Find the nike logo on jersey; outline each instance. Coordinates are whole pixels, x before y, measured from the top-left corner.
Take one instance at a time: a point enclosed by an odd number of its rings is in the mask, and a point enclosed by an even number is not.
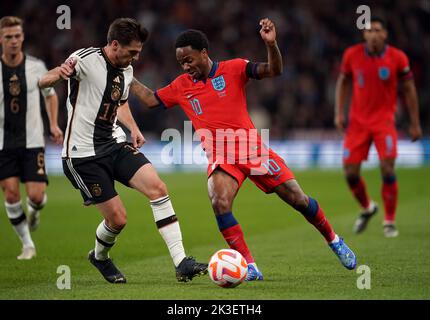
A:
[[[275,181],[279,179],[283,174],[282,171],[281,173],[277,175],[274,179]]]

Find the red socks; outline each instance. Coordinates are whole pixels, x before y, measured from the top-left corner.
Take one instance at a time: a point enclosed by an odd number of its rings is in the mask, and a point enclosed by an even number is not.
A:
[[[384,203],[385,213],[385,221],[390,222],[394,222],[398,196],[398,186],[395,175],[390,176],[383,176],[383,183],[381,192]],[[361,177],[348,177],[347,180],[350,188],[355,197],[358,201],[362,208],[368,208],[370,202],[364,181]]]
[[[217,222],[219,229],[227,243],[229,244],[230,248],[240,252],[245,259],[249,263],[254,263],[254,260],[248,248],[244,239],[243,231],[231,212],[227,212],[227,213],[216,215]]]
[[[248,263],[254,263],[254,259],[248,248],[244,239],[243,231],[242,230],[239,224],[230,227],[226,229],[221,231],[222,234],[227,243],[229,244],[230,248],[240,252],[247,262]]]
[[[391,176],[389,177],[384,177],[383,179],[382,192],[382,196],[384,203],[385,212],[385,216],[384,220],[388,222],[394,222],[397,204],[398,194],[398,185],[395,176]]]

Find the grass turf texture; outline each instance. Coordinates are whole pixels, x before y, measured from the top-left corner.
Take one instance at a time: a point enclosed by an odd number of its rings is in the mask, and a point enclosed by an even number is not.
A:
[[[400,189],[398,216],[399,238],[385,239],[382,233],[383,204],[381,200],[379,171],[363,171],[370,195],[380,204],[380,212],[371,221],[365,233],[355,236],[351,230],[359,208],[352,198],[340,171],[311,171],[297,172],[296,177],[305,191],[319,201],[336,232],[342,236],[358,256],[358,265],[366,264],[371,270],[371,290],[357,290],[357,279],[360,275],[343,267],[325,243],[322,237],[306,220],[274,195],[265,195],[249,181],[244,184],[235,202],[233,213],[242,226],[249,246],[265,278],[263,282],[245,283],[234,289],[223,289],[213,284],[207,275],[187,283],[178,283],[175,278],[174,269],[166,247],[155,226],[148,201],[133,190],[117,185],[128,212],[128,223],[111,253],[113,260],[128,279],[127,285],[114,285],[107,283],[87,259],[87,253],[94,246],[95,230],[101,218],[95,207],[84,208],[78,191],[63,177],[51,177],[48,192],[49,201],[42,213],[40,228],[32,235],[37,247],[38,258],[28,261],[19,261],[15,258],[20,252],[20,244],[4,212],[0,216],[0,299],[430,299],[430,237],[429,228],[430,186],[426,177],[430,177],[430,166],[419,169],[399,169],[397,173]],[[187,254],[195,256],[200,261],[207,261],[214,252],[227,246],[217,228],[207,195],[205,174],[177,174],[162,175],[166,183],[181,225]],[[71,290],[57,290],[57,267],[61,265],[68,265],[71,270]]]

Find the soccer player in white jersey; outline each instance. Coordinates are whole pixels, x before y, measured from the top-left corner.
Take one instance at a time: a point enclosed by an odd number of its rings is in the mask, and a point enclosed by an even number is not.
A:
[[[106,47],[81,49],[73,53],[61,66],[51,70],[40,81],[41,87],[49,87],[64,79],[68,79],[68,123],[65,136],[62,156],[64,172],[75,188],[80,190],[85,204],[95,204],[100,211],[104,219],[97,228],[96,233],[95,249],[89,252],[89,260],[101,273],[108,282],[115,283],[125,283],[126,279],[109,258],[108,252],[115,243],[118,235],[126,224],[126,212],[123,204],[114,187],[115,180],[142,193],[149,199],[157,227],[169,250],[175,266],[177,281],[187,281],[196,276],[207,272],[207,264],[198,263],[192,258],[186,256],[182,241],[180,226],[168,195],[167,188],[148,159],[137,148],[142,146],[145,140],[133,118],[127,101],[129,89],[133,76],[132,62],[137,60],[148,35],[147,30],[133,19],[121,18],[114,21],[109,28]],[[117,124],[118,119],[130,132],[132,142],[128,143],[124,132]]]
[[[62,143],[62,132],[57,125],[58,101],[56,93],[52,88],[47,88],[41,91],[38,85],[38,81],[47,70],[43,62],[22,52],[22,47],[24,39],[23,22],[20,18],[12,16],[5,16],[0,19],[0,41],[2,48],[0,67],[0,184],[4,194],[7,215],[22,243],[22,252],[17,258],[21,260],[28,260],[36,256],[36,249],[29,232],[37,229],[40,219],[40,211],[47,204],[46,188],[48,181],[44,163],[44,145],[43,122],[41,114],[40,97],[40,91],[43,94],[50,123],[50,132],[55,143]],[[28,218],[24,212],[19,187],[20,181],[26,185],[27,201]]]

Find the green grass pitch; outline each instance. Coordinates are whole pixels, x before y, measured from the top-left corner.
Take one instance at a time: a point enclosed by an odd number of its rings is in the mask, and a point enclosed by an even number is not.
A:
[[[358,265],[368,265],[371,271],[371,290],[357,289],[357,279],[361,274],[344,269],[318,233],[306,220],[274,195],[265,195],[249,181],[244,184],[234,204],[234,214],[242,226],[249,246],[266,279],[261,283],[245,283],[234,289],[223,289],[213,284],[207,275],[186,283],[178,283],[175,278],[174,269],[166,248],[156,228],[148,201],[133,190],[118,185],[118,190],[128,210],[128,223],[110,255],[129,280],[126,285],[113,285],[106,282],[87,259],[87,253],[94,245],[95,228],[102,219],[94,207],[84,208],[79,194],[64,177],[51,177],[48,191],[49,203],[42,213],[41,225],[33,235],[38,254],[37,258],[30,261],[19,261],[15,258],[20,252],[20,244],[4,212],[0,216],[0,299],[430,299],[430,187],[430,166],[419,169],[399,169],[397,173],[400,187],[398,214],[399,238],[385,239],[382,233],[382,210],[375,216],[364,234],[355,236],[351,230],[359,208],[347,189],[341,171],[296,171],[297,178],[305,191],[319,201],[336,232],[342,236],[358,256]],[[178,173],[162,176],[168,187],[175,209],[180,221],[187,253],[207,262],[216,250],[227,247],[217,228],[206,191],[206,175]],[[372,170],[363,172],[371,195],[381,206],[379,171]],[[71,290],[57,289],[57,268],[61,265],[68,265],[71,271]]]

